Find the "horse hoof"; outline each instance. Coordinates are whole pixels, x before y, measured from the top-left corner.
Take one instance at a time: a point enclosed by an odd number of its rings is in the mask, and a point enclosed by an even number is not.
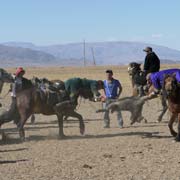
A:
[[[59,135],[59,139],[62,140],[67,138],[67,135],[66,137],[63,133],[63,135]]]
[[[178,134],[175,138],[176,143],[177,142],[180,142],[180,136]]]
[[[162,118],[158,118],[156,122],[159,123],[162,121]]]
[[[31,124],[35,124],[35,118],[33,116],[31,119]]]
[[[2,140],[4,143],[7,139],[7,137],[5,133],[2,133]]]
[[[20,138],[21,142],[25,142],[26,141],[25,137],[22,137]]]
[[[171,132],[171,135],[176,138],[177,137],[177,133],[175,132]]]
[[[83,135],[84,135],[85,131],[85,130],[84,126],[83,128],[80,128],[80,134]]]

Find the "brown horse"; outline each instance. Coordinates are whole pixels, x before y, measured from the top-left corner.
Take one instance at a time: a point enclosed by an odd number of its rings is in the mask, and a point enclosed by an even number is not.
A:
[[[56,88],[63,90],[65,90],[65,86],[63,81],[59,80],[55,79],[57,80],[52,80],[48,81],[50,80],[43,78],[45,79],[40,79],[37,77],[33,77],[31,80],[31,81],[33,84],[35,86],[39,88],[40,88],[41,85],[44,84],[44,86],[48,86],[48,88],[55,88],[52,90],[56,90],[58,89],[54,89]],[[34,114],[32,114],[31,117],[31,123],[33,124],[35,123],[35,119],[36,119]],[[67,119],[67,117],[64,118]],[[55,86],[57,87],[54,87]]]
[[[33,114],[53,115],[57,115],[59,127],[59,136],[61,139],[65,137],[63,130],[63,116],[69,116],[74,117],[79,119],[80,127],[80,133],[84,135],[85,127],[82,116],[76,112],[75,113],[75,108],[68,99],[70,98],[66,96],[59,96],[63,99],[61,99],[59,104],[54,106],[49,105],[42,99],[38,88],[33,86],[33,87],[20,91],[22,92],[17,92],[16,98],[17,102],[17,108],[19,112],[20,118],[18,125],[20,137],[23,141],[25,138],[24,126],[28,118]],[[0,122],[2,125],[3,123],[4,122]]]
[[[177,81],[175,75],[175,74],[171,75],[167,75],[164,80],[164,85],[163,89],[167,95],[168,102],[168,106],[171,113],[171,116],[169,121],[168,126],[170,130],[170,133],[174,136],[176,141],[180,141],[180,86]],[[177,117],[178,117],[178,133],[175,132],[173,128],[173,124]]]

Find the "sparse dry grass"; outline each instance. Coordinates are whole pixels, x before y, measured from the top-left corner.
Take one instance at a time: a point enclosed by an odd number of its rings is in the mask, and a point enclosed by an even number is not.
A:
[[[86,132],[86,136],[79,136],[78,122],[72,119],[64,125],[65,134],[69,136],[69,139],[62,141],[58,140],[58,127],[55,116],[49,116],[36,115],[36,125],[26,124],[26,132],[27,142],[21,144],[18,138],[18,134],[14,125],[10,123],[3,126],[7,133],[9,138],[6,144],[0,144],[0,180],[143,180],[175,180],[180,178],[180,159],[178,155],[180,152],[179,143],[173,143],[172,138],[167,127],[167,120],[170,118],[168,112],[161,123],[155,123],[158,115],[158,111],[161,107],[160,102],[156,99],[144,105],[143,115],[148,119],[148,124],[141,123],[130,127],[129,113],[123,112],[123,116],[125,124],[125,128],[121,129],[117,127],[116,115],[111,115],[111,129],[103,129],[102,114],[96,114],[95,110],[101,107],[101,103],[92,103],[88,101],[82,102],[78,110],[83,116],[85,120]],[[46,77],[50,79],[59,79],[64,80],[73,77],[84,77],[92,79],[104,79],[105,75],[104,71],[108,68],[110,68],[114,71],[115,77],[121,81],[123,86],[123,96],[131,95],[131,90],[130,81],[127,72],[127,67],[112,66],[114,67],[98,67],[75,68],[69,67],[63,68],[59,67],[49,68],[27,68],[27,77],[30,78],[34,75],[40,77]],[[2,100],[3,105],[7,107],[10,101],[8,97]],[[167,66],[165,65],[161,68],[180,67],[180,65],[175,65]],[[3,95],[7,91],[8,85],[4,87]],[[8,70],[14,72],[14,67]]]

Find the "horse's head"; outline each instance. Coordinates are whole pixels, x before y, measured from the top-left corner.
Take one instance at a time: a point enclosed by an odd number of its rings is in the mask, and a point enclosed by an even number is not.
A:
[[[128,68],[128,72],[130,76],[132,76],[138,72],[141,71],[141,64],[140,63],[132,62],[130,64],[129,62]]]
[[[93,101],[94,97],[94,96],[91,90],[89,89],[90,90],[85,89],[81,89],[79,93],[81,97],[85,98],[83,99],[88,99],[92,101]]]
[[[94,88],[88,89],[83,89],[85,88],[80,89],[79,94],[80,96],[86,99],[89,99],[91,101],[98,101],[100,97],[100,93],[98,91],[102,89],[104,89],[104,84],[102,80],[98,80],[96,86],[92,87]]]
[[[12,83],[14,80],[13,76],[9,73],[3,69],[0,69],[0,93],[1,93],[3,86],[4,83]]]
[[[178,87],[178,84],[176,78],[176,74],[175,73],[172,75],[165,75],[164,79],[163,90],[167,93],[168,97],[169,95],[173,95],[176,91]]]
[[[0,80],[4,82],[5,83],[12,83],[14,80],[13,76],[9,73],[3,69],[0,69]]]

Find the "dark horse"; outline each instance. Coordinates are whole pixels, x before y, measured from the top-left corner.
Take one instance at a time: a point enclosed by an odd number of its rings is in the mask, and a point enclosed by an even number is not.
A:
[[[84,134],[85,130],[85,126],[83,121],[83,117],[78,113],[75,111],[75,107],[69,99],[69,95],[67,95],[64,91],[60,93],[58,99],[59,99],[57,104],[53,105],[49,105],[49,104],[45,102],[41,96],[41,94],[40,90],[36,86],[32,86],[31,88],[26,89],[19,92],[18,91],[16,96],[17,104],[17,108],[19,112],[20,118],[18,125],[18,126],[20,137],[23,141],[25,138],[24,126],[28,118],[33,114],[53,115],[57,115],[59,127],[59,136],[61,139],[65,137],[63,130],[63,117],[65,116],[69,116],[74,117],[79,119],[80,129],[80,134]],[[79,96],[81,96],[87,99],[91,99],[93,98],[93,94],[91,91],[87,91],[82,89],[80,93],[79,91]],[[0,121],[0,124],[3,124],[5,122]]]
[[[131,62],[130,64],[129,62],[128,68],[128,72],[131,79],[132,86],[133,90],[133,96],[138,96],[136,95],[143,96],[145,92],[146,93],[143,88],[144,87],[147,85],[146,76],[146,75],[141,69],[141,64],[135,62]],[[162,111],[159,116],[158,118],[158,122],[161,122],[163,117],[166,112],[168,108],[166,101],[166,98],[163,93],[160,96],[161,102],[163,109],[160,111]],[[153,88],[151,87],[150,89],[152,90]]]
[[[56,90],[56,92],[60,90],[65,90],[64,82],[60,80],[53,80],[49,81],[49,80],[45,78],[39,79],[39,78],[34,76],[31,80],[32,84],[38,88],[42,88],[41,87],[51,90],[55,92]],[[34,114],[32,114],[31,117],[31,123],[33,124],[35,123],[35,119],[36,119]],[[67,117],[64,118],[67,119]]]
[[[144,95],[143,90],[140,89],[143,88],[146,84],[146,76],[144,72],[142,71],[140,66],[142,65],[140,64],[135,62],[131,62],[130,64],[129,62],[128,68],[128,72],[131,80],[133,91],[133,96],[142,96]]]
[[[167,96],[168,102],[168,106],[171,113],[171,116],[169,121],[168,126],[170,130],[170,133],[174,136],[176,141],[180,141],[180,85],[177,81],[176,78],[176,74],[172,74],[174,75],[166,75],[164,79],[164,85],[163,89],[165,92]],[[173,124],[177,117],[178,117],[178,133],[175,132],[173,128]]]

